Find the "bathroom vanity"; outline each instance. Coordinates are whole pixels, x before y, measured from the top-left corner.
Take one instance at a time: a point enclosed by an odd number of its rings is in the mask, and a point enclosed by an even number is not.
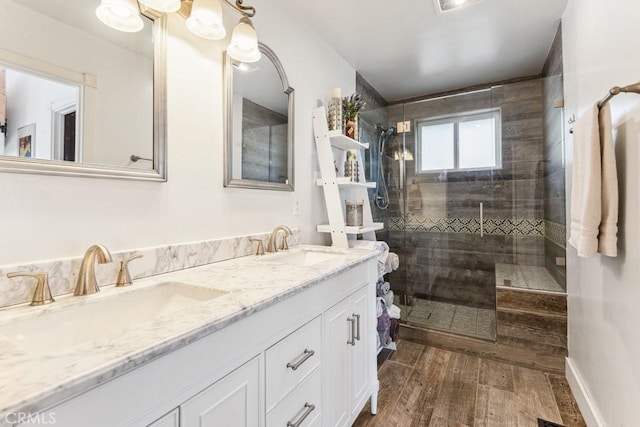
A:
[[[23,307],[0,310],[0,344],[9,350],[0,356],[0,366],[4,379],[0,389],[1,423],[14,424],[20,415],[32,415],[32,422],[19,425],[37,425],[46,415],[62,426],[248,426],[350,426],[370,397],[374,413],[377,398],[375,304],[376,252],[309,246],[300,246],[285,252],[240,258],[138,280],[128,288],[104,288],[101,293],[84,297],[65,296],[47,307]],[[46,322],[47,328],[40,328],[38,322]],[[88,334],[74,328],[89,328]]]

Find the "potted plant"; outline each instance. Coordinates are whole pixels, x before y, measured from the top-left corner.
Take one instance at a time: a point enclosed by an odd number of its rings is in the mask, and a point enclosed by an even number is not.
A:
[[[345,122],[345,134],[353,139],[358,140],[358,119],[357,119],[359,112],[363,109],[365,105],[360,94],[355,93],[350,96],[343,98],[343,115]]]

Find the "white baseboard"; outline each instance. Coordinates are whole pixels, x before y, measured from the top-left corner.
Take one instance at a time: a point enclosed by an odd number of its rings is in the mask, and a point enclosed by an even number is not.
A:
[[[587,392],[582,377],[570,357],[565,358],[566,372],[566,378],[583,417],[588,427],[605,427],[605,425],[596,406]]]

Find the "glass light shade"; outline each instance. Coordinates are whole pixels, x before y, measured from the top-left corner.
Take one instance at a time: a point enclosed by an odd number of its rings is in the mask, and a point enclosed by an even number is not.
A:
[[[179,11],[181,4],[180,0],[139,0],[139,2],[148,7],[161,12],[165,12],[169,13]]]
[[[192,6],[191,14],[186,21],[186,25],[189,30],[195,34],[206,39],[217,40],[223,39],[226,35],[226,31],[223,25],[222,8],[218,0],[194,0]]]
[[[138,5],[136,0],[102,0],[96,11],[96,15],[101,22],[110,27],[119,31],[126,32],[136,32],[140,31],[144,28],[144,24],[140,15]]]
[[[249,63],[256,62],[261,58],[261,54],[258,48],[258,43],[257,34],[249,18],[243,17],[233,30],[231,40],[227,50],[228,54],[234,59],[241,62]]]

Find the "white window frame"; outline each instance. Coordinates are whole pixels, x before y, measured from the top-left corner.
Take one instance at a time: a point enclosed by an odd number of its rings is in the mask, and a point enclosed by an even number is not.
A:
[[[491,170],[502,168],[502,124],[500,107],[495,109],[481,110],[466,112],[460,114],[444,116],[434,118],[417,120],[415,124],[416,152],[415,160],[416,170],[416,174],[425,174],[446,172]],[[494,117],[495,123],[494,143],[495,149],[495,165],[487,167],[467,168],[459,168],[459,123],[464,122],[486,119]],[[453,124],[454,130],[454,167],[449,169],[436,169],[422,170],[422,128],[426,126],[440,125],[441,124]]]

